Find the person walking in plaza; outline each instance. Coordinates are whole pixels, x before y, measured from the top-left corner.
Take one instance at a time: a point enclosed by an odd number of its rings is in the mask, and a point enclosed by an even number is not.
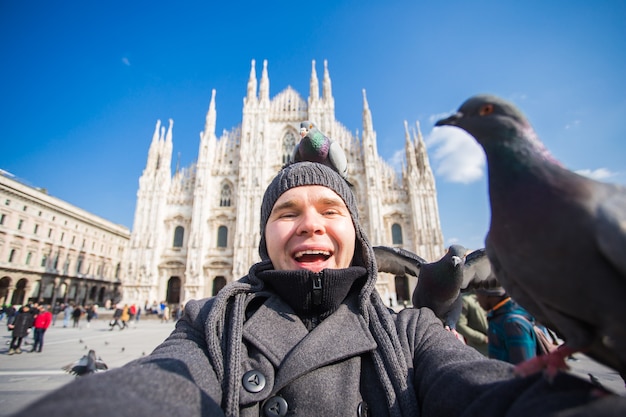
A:
[[[119,304],[115,304],[113,307],[114,312],[113,313],[112,319],[109,324],[110,328],[109,330],[112,331],[115,326],[118,326],[121,331],[124,327],[120,323],[123,311]]]
[[[9,326],[14,322],[17,311],[16,307],[14,305],[10,305],[5,308],[5,313],[7,318],[6,320],[7,330],[11,330]]]
[[[44,335],[46,331],[50,325],[52,321],[52,314],[49,310],[49,306],[41,306],[39,314],[35,317],[34,322],[34,343],[32,348],[30,352],[37,352],[41,353],[43,348],[44,340]]]
[[[128,323],[130,319],[129,307],[128,304],[125,304],[122,309],[122,314],[121,312],[120,320],[122,324],[121,330],[126,329],[124,328],[128,327]]]
[[[52,317],[52,321],[51,326],[55,326],[58,314],[64,310],[65,305],[57,301],[51,310]]]
[[[408,308],[395,312],[387,307],[376,290],[377,266],[373,248],[360,222],[356,199],[348,182],[332,168],[318,163],[298,162],[284,167],[265,190],[260,211],[260,261],[251,266],[247,275],[224,286],[215,297],[185,302],[185,312],[168,338],[151,353],[121,367],[67,384],[20,411],[15,417],[78,415],[77,410],[88,410],[90,416],[110,417],[113,398],[116,417],[153,415],[250,417],[267,416],[374,416],[391,417],[418,416],[495,416],[590,415],[605,417],[626,414],[626,398],[613,395],[580,378],[561,372],[549,384],[541,374],[520,378],[513,377],[511,363],[489,359],[455,338],[429,308]]]
[[[12,339],[10,344],[10,348],[8,352],[9,355],[18,354],[22,353],[21,346],[24,337],[28,335],[29,331],[33,325],[34,318],[29,305],[26,304],[18,310],[13,321],[9,326],[9,329],[12,330]]]
[[[72,327],[74,328],[78,328],[79,326],[80,319],[83,313],[83,307],[77,304],[78,305],[75,305],[73,310],[72,313],[72,319],[73,323]]]
[[[72,317],[74,309],[74,307],[73,303],[69,303],[65,308],[63,311],[64,318],[63,321],[63,327],[66,328],[69,326],[69,322]]]

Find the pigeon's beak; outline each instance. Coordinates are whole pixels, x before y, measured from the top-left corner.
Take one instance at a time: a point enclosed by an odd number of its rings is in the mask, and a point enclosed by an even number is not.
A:
[[[452,115],[446,118],[440,120],[435,123],[436,128],[437,127],[442,126],[457,126],[459,120],[463,117],[463,113],[459,112],[457,112]]]

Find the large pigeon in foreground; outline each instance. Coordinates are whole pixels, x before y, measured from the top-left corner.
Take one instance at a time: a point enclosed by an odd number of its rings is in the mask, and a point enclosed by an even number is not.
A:
[[[378,271],[401,275],[408,274],[417,277],[418,281],[412,297],[412,302],[415,307],[428,307],[440,318],[445,326],[454,329],[461,313],[462,308],[461,289],[470,288],[496,286],[497,282],[491,272],[490,264],[482,249],[474,251],[466,255],[467,249],[460,245],[452,245],[440,260],[430,263],[410,251],[395,247],[380,246],[374,247]]]
[[[317,128],[315,124],[309,121],[303,121],[300,125],[300,130],[301,140],[295,147],[292,160],[297,161],[308,161],[321,163],[330,167],[336,171],[345,179],[347,179],[347,158],[343,149],[339,143],[330,139],[326,136]]]
[[[560,368],[566,367],[564,358],[577,351],[581,351],[626,376],[626,188],[589,179],[567,170],[552,158],[525,117],[514,105],[494,96],[480,95],[468,99],[454,115],[436,122],[436,126],[457,126],[472,135],[483,148],[487,158],[491,221],[485,245],[495,275],[511,296],[544,324],[556,331],[566,341],[555,353],[519,366],[518,374],[527,374],[544,365],[552,376]]]

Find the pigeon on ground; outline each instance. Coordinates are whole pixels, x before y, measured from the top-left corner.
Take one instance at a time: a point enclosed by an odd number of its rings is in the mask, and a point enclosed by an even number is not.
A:
[[[302,139],[296,146],[293,153],[293,161],[297,162],[302,161],[308,161],[321,163],[330,167],[336,171],[345,179],[347,179],[347,159],[343,148],[336,142],[325,136],[311,121],[303,121],[300,125],[300,134]]]
[[[78,360],[61,368],[71,374],[78,376],[82,376],[98,372],[99,371],[103,371],[108,369],[108,366],[103,362],[101,358],[97,357],[93,349],[88,351],[87,355],[83,356]]]
[[[452,245],[440,260],[430,263],[411,252],[397,247],[378,246],[374,248],[378,271],[391,273],[395,275],[409,274],[418,277],[417,284],[412,297],[413,305],[418,308],[428,307],[441,319],[445,327],[454,329],[461,313],[462,308],[461,289],[496,286],[497,282],[491,272],[490,264],[482,248],[465,255],[469,251],[461,245]]]
[[[564,359],[577,351],[582,351],[602,363],[616,370],[624,377],[626,370],[626,265],[626,187],[594,181],[566,169],[551,156],[525,117],[514,105],[494,96],[480,95],[468,99],[455,114],[437,122],[435,126],[455,126],[469,132],[484,149],[487,160],[491,221],[486,240],[486,250],[496,277],[511,296],[547,327],[555,330],[565,342],[553,353],[519,365],[516,372],[524,376],[545,367],[549,376],[554,376],[559,369],[567,368]]]

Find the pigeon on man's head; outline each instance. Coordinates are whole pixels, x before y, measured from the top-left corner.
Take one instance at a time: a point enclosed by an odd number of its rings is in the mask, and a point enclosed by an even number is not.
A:
[[[512,104],[494,96],[480,95],[468,99],[455,114],[437,122],[435,126],[457,126],[472,135],[485,151],[487,161],[491,222],[485,245],[495,275],[507,292],[543,324],[555,330],[566,342],[551,354],[518,366],[517,373],[528,374],[537,369],[536,365],[547,366],[548,375],[554,375],[558,368],[567,367],[563,359],[577,351],[583,351],[596,360],[617,370],[622,376],[626,376],[626,302],[626,187],[594,181],[566,169],[550,155],[523,114]]]
[[[99,371],[107,370],[108,366],[103,362],[101,358],[97,357],[96,356],[94,349],[90,349],[87,355],[83,356],[78,360],[61,368],[71,374],[78,376],[82,376],[98,372]]]
[[[295,162],[306,161],[321,163],[330,167],[337,171],[345,180],[347,175],[347,159],[343,148],[336,142],[325,136],[311,121],[303,121],[300,125],[300,134],[302,139],[295,147],[292,158]]]
[[[395,247],[380,246],[374,247],[378,271],[392,273],[396,275],[410,274],[418,278],[417,284],[412,297],[412,304],[418,308],[429,307],[447,328],[454,329],[461,313],[462,308],[461,289],[480,287],[489,287],[495,285],[495,278],[491,273],[489,262],[482,249],[467,254],[468,250],[460,245],[452,245],[440,260],[430,263],[410,251]]]

